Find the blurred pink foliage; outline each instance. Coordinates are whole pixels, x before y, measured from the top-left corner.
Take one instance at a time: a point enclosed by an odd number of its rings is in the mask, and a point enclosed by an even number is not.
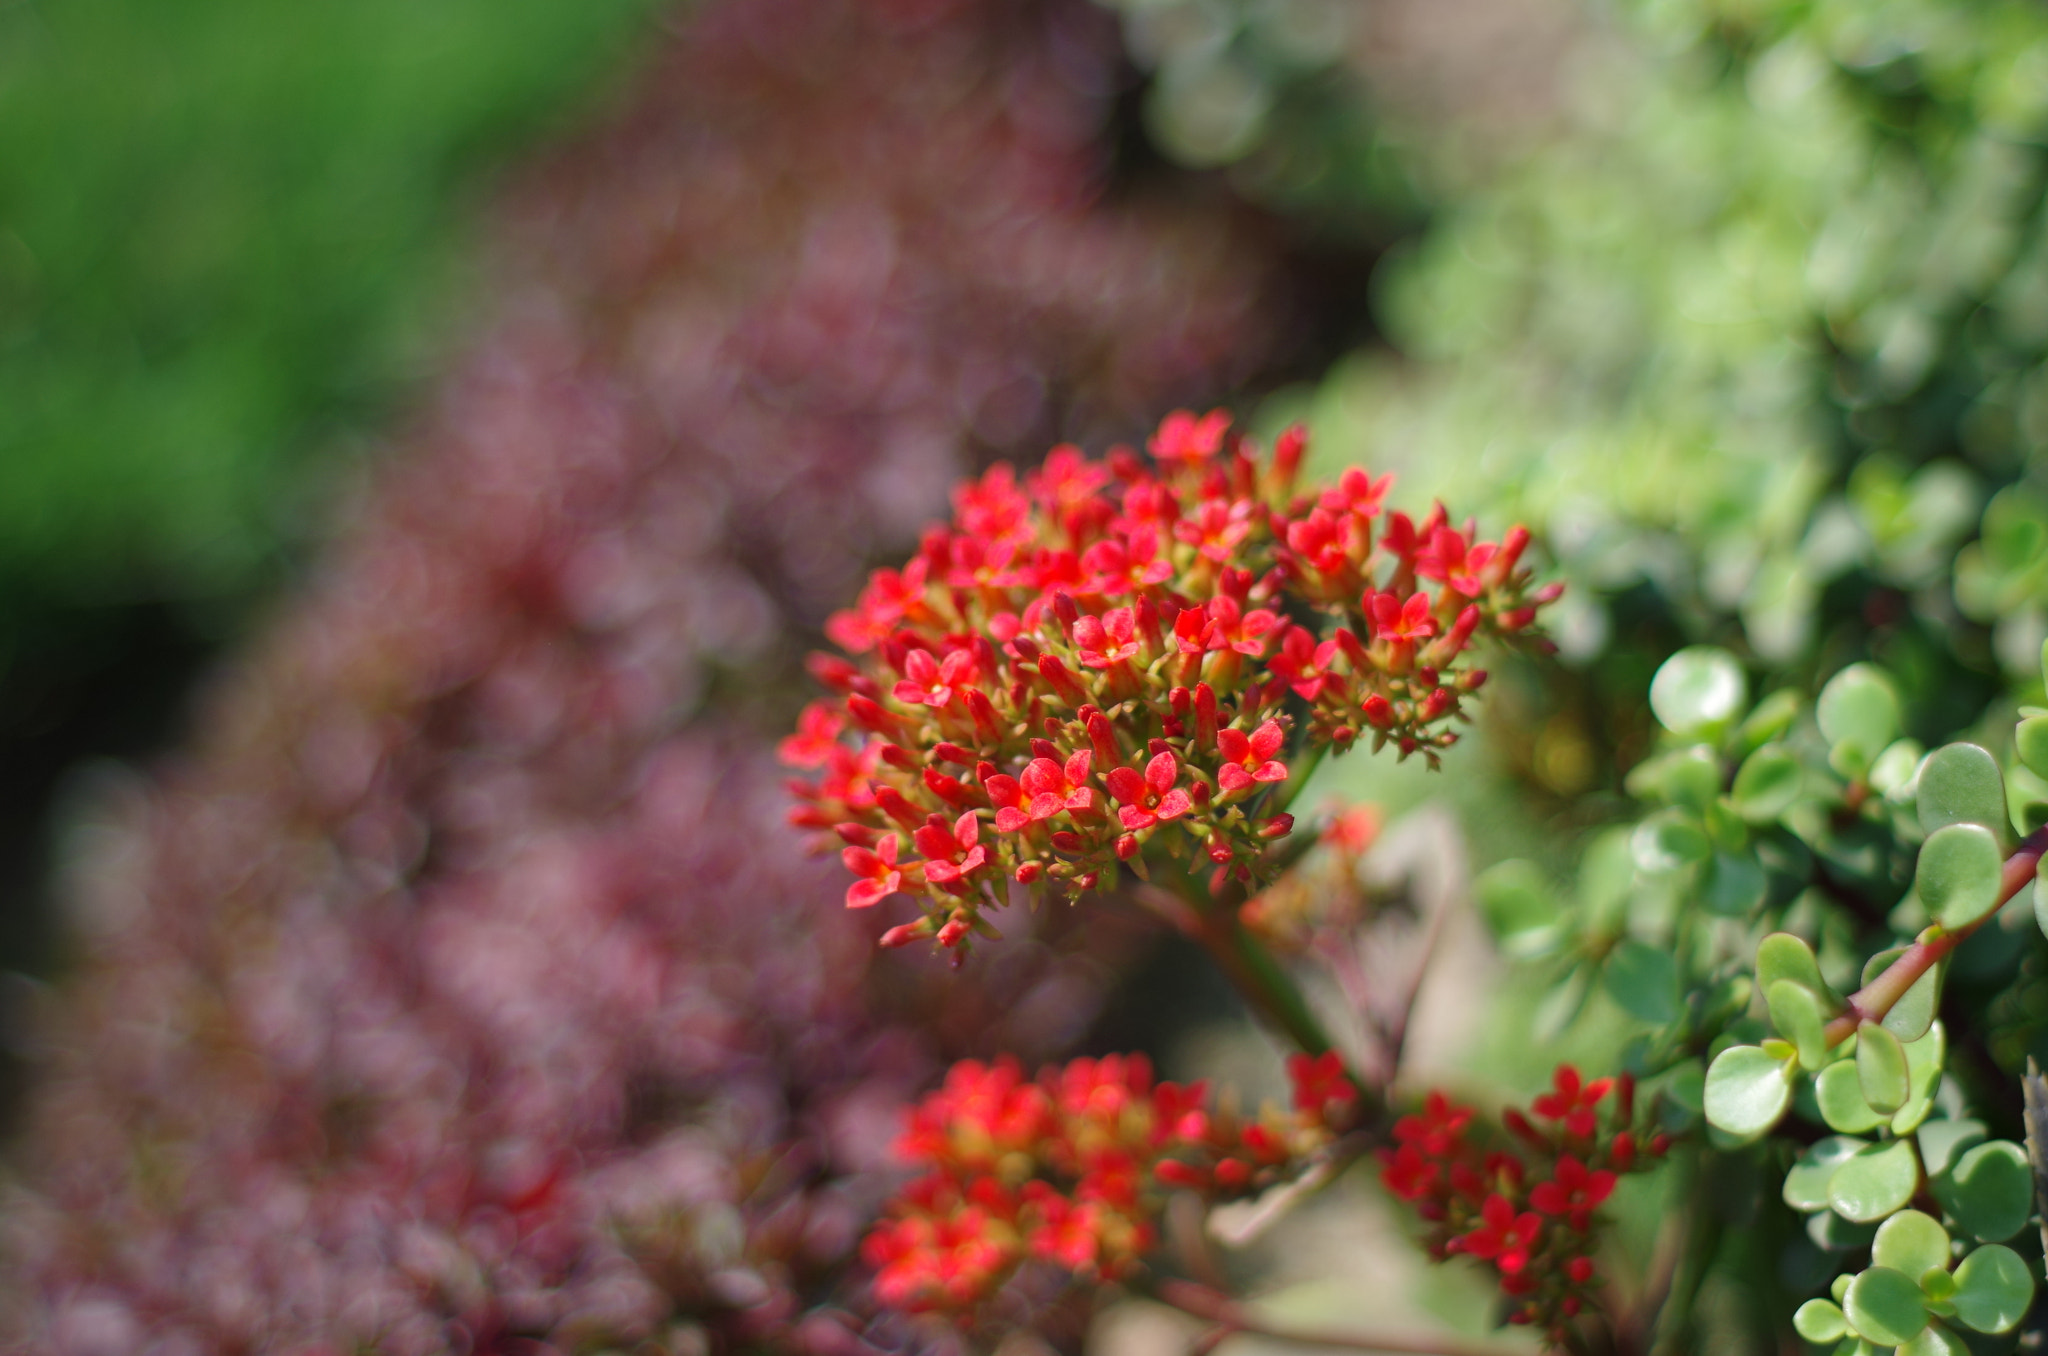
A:
[[[926,984],[933,962],[895,957],[888,1016],[872,1003],[870,924],[838,907],[838,866],[802,858],[763,736],[794,711],[801,639],[852,592],[870,555],[905,543],[970,459],[1138,427],[1163,408],[1242,380],[1276,344],[1261,246],[1212,212],[1104,206],[1102,132],[1116,73],[1111,27],[1086,4],[935,0],[727,0],[691,11],[611,120],[526,178],[511,197],[489,324],[274,627],[216,680],[184,756],[104,798],[66,885],[84,961],[48,1015],[47,1056],[1,1221],[11,1337],[31,1348],[87,1356],[200,1352],[719,1350],[756,1342],[836,1354],[863,1344],[842,1275],[883,1192],[900,1112],[946,1056],[1005,1047],[1036,1061],[1081,1034],[1100,968],[1049,941],[999,949],[973,985]]]

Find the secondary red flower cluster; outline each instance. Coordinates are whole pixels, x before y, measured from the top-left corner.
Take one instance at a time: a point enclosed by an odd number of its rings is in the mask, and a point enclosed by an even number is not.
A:
[[[1466,665],[1473,640],[1525,631],[1560,586],[1530,591],[1519,526],[1498,543],[1476,542],[1473,527],[1453,528],[1440,504],[1418,523],[1381,505],[1392,478],[1353,470],[1320,495],[1295,490],[1306,435],[1291,429],[1265,459],[1219,412],[1169,415],[1150,441],[1150,461],[1120,447],[1099,463],[1063,446],[1021,482],[1006,463],[956,489],[954,522],[930,528],[905,568],[875,571],[855,608],[832,617],[827,633],[851,657],[816,655],[811,669],[836,695],[807,709],[782,756],[814,775],[794,783],[796,824],[836,833],[854,878],[846,903],[863,908],[899,891],[922,896],[925,916],[886,938],[895,945],[928,936],[958,946],[1015,882],[1080,895],[1160,839],[1174,856],[1198,850],[1222,873],[1253,880],[1267,841],[1290,832],[1293,818],[1269,803],[1303,741],[1347,748],[1362,737],[1431,759],[1458,737],[1448,726],[1487,675]]]
[[[876,1270],[876,1294],[884,1305],[913,1312],[941,1310],[966,1318],[1024,1263],[1035,1258],[1090,1280],[1110,1280],[1129,1273],[1153,1244],[1163,1189],[1193,1189],[1219,1201],[1255,1192],[1295,1173],[1347,1123],[1356,1108],[1357,1092],[1334,1055],[1293,1057],[1288,1064],[1296,1094],[1292,1113],[1268,1106],[1255,1120],[1207,1107],[1207,1085],[1152,1084],[1148,1061],[1137,1055],[1077,1060],[1027,1081],[1013,1060],[956,1063],[942,1088],[913,1111],[898,1153],[930,1170],[900,1193],[864,1243],[864,1257]]]
[[[1420,1112],[1403,1117],[1394,1125],[1395,1147],[1378,1151],[1385,1188],[1413,1205],[1429,1226],[1426,1242],[1432,1257],[1471,1256],[1491,1265],[1511,1305],[1510,1322],[1540,1326],[1559,1344],[1569,1321],[1594,1301],[1597,1278],[1592,1256],[1596,1209],[1612,1194],[1618,1175],[1643,1168],[1667,1150],[1666,1138],[1636,1129],[1633,1081],[1627,1074],[1586,1083],[1572,1065],[1560,1065],[1551,1091],[1534,1099],[1528,1114],[1509,1108],[1501,1118],[1509,1136],[1494,1147],[1475,1144],[1466,1136],[1475,1113],[1432,1091]]]

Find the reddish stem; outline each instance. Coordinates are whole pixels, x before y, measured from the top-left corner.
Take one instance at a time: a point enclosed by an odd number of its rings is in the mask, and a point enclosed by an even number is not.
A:
[[[2038,862],[2048,848],[2048,828],[2031,833],[2005,862],[1997,904],[1972,924],[1952,931],[1932,925],[1880,974],[1849,998],[1846,1010],[1828,1023],[1824,1033],[1828,1046],[1838,1044],[1853,1034],[1862,1021],[1880,1021],[1925,973],[1998,913],[2000,908],[2035,878]]]

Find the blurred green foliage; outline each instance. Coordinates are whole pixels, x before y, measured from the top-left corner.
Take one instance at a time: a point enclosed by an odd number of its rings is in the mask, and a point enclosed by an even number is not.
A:
[[[305,463],[402,391],[461,282],[467,216],[484,170],[563,116],[564,107],[620,62],[650,9],[647,0],[324,0],[282,6],[211,0],[160,6],[132,0],[28,1],[0,7],[0,653],[36,648],[50,611],[152,599],[238,599],[262,573],[286,526],[282,495]]]

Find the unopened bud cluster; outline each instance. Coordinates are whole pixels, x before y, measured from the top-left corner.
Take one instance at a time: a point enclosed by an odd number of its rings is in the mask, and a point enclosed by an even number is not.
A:
[[[922,897],[924,917],[889,934],[894,945],[929,936],[954,947],[980,927],[982,905],[1004,903],[1011,881],[1079,896],[1156,846],[1175,857],[1199,852],[1217,878],[1257,879],[1267,842],[1291,831],[1292,818],[1270,802],[1300,748],[1315,743],[1345,749],[1363,738],[1435,761],[1486,673],[1466,663],[1475,639],[1525,631],[1558,586],[1531,591],[1523,528],[1484,544],[1437,506],[1418,523],[1381,505],[1392,478],[1353,470],[1321,494],[1295,488],[1306,435],[1291,429],[1265,457],[1219,413],[1170,415],[1150,441],[1150,460],[1120,447],[1098,462],[1064,446],[1021,482],[1006,464],[955,489],[953,522],[931,528],[905,568],[875,571],[855,607],[832,618],[827,632],[846,654],[814,656],[812,671],[835,695],[808,708],[782,755],[813,775],[795,783],[795,823],[836,835],[854,879],[846,903],[861,908],[900,891]]]
[[[1352,1118],[1358,1094],[1334,1056],[1294,1056],[1289,1065],[1295,1092],[1293,1111],[1268,1106],[1254,1119],[1208,1105],[1207,1084],[1152,1083],[1148,1061],[1137,1055],[1076,1060],[1026,1081],[1014,1060],[957,1063],[942,1088],[913,1110],[898,1153],[927,1170],[898,1196],[864,1243],[864,1259],[876,1270],[876,1296],[884,1305],[913,1312],[944,1311],[966,1320],[1025,1262],[1044,1262],[1086,1280],[1112,1280],[1130,1273],[1156,1239],[1156,1219],[1168,1190],[1190,1189],[1216,1201],[1246,1196],[1292,1176]]]
[[[1421,1111],[1396,1121],[1394,1147],[1381,1149],[1382,1182],[1391,1193],[1413,1204],[1427,1225],[1426,1244],[1433,1258],[1468,1255],[1488,1265],[1496,1274],[1511,1322],[1536,1326],[1559,1345],[1571,1320],[1595,1302],[1598,1280],[1593,1258],[1597,1220],[1595,1210],[1612,1194],[1618,1175],[1643,1169],[1666,1152],[1667,1140],[1637,1127],[1633,1080],[1628,1075],[1585,1082],[1569,1064],[1556,1068],[1551,1091],[1535,1098],[1527,1114],[1511,1108],[1501,1115],[1506,1134],[1479,1145],[1467,1135],[1475,1113],[1432,1091]]]

